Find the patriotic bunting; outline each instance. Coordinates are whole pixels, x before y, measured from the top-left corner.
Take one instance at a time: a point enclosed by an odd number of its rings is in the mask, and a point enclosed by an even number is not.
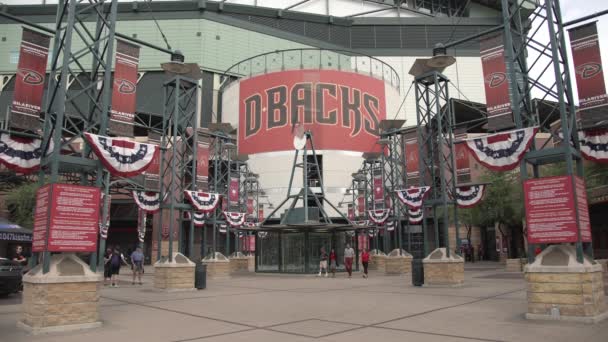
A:
[[[227,225],[223,224],[220,224],[218,228],[219,232],[223,234],[225,234],[227,231]]]
[[[530,146],[539,127],[530,127],[528,128],[520,129],[502,133],[493,134],[477,138],[474,138],[465,140],[466,146],[473,155],[477,161],[489,169],[495,171],[507,171],[515,168],[519,163]]]
[[[409,223],[413,224],[417,224],[421,222],[423,219],[423,214],[422,209],[418,209],[412,210],[413,209],[408,209],[408,211]]]
[[[205,219],[209,216],[205,213],[201,213],[195,212],[191,214],[191,212],[187,211],[185,212],[186,218],[186,219],[191,220],[192,220],[195,227],[203,227],[205,224]]]
[[[230,212],[224,211],[223,213],[225,218],[226,218],[227,223],[232,227],[239,227],[243,225],[245,221],[246,213],[234,212]]]
[[[455,189],[456,196],[456,200],[458,207],[463,208],[468,208],[476,206],[482,199],[484,194],[485,189],[485,185],[472,185],[470,186],[460,186]]]
[[[359,221],[354,221],[353,220],[352,225],[357,228],[361,228],[368,227],[370,225],[368,220],[361,220]]]
[[[390,231],[394,231],[395,229],[395,221],[389,221],[387,224],[387,230]]]
[[[17,172],[25,173],[25,174],[33,172],[39,169],[42,155],[42,140],[38,139],[18,137],[12,137],[8,134],[0,134],[0,162],[8,168]],[[47,154],[53,151],[52,145],[50,145]],[[51,139],[48,143],[52,144]]]
[[[608,163],[608,129],[603,129],[601,130],[591,130],[581,131],[578,133],[581,153],[585,159],[596,162],[603,163]]]
[[[377,224],[381,225],[385,223],[389,217],[390,215],[390,210],[388,209],[376,209],[374,210],[368,210],[368,212],[370,220]]]
[[[411,187],[407,189],[403,190],[396,190],[396,192],[400,201],[407,206],[412,209],[417,209],[422,207],[422,203],[428,192],[430,188],[429,186],[423,186],[421,187]]]
[[[141,191],[132,191],[132,195],[135,202],[140,209],[152,214],[158,212],[160,209],[161,202],[160,197],[160,193]]]
[[[91,146],[95,154],[112,175],[123,177],[131,177],[139,175],[143,172],[151,165],[154,158],[158,153],[159,150],[157,145],[136,142],[122,138],[115,138],[85,133],[85,138]]]
[[[378,234],[378,230],[376,229],[369,229],[368,232],[369,237],[371,237],[372,238],[377,236]]]
[[[216,193],[199,192],[195,191],[185,190],[184,192],[187,198],[191,204],[195,207],[196,211],[201,212],[207,213],[212,211],[216,208],[219,203],[220,195]]]

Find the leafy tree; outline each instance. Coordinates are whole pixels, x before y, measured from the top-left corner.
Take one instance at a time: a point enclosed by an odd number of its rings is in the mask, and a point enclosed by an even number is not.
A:
[[[38,183],[27,183],[15,188],[7,194],[6,199],[7,208],[10,214],[10,220],[20,225],[25,228],[33,228],[33,219],[36,200],[36,192],[38,188]]]

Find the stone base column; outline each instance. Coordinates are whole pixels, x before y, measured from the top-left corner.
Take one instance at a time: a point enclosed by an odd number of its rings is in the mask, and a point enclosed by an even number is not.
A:
[[[404,274],[411,273],[412,265],[412,255],[401,249],[401,256],[398,248],[389,253],[385,260],[385,275],[400,275]]]
[[[50,272],[42,274],[42,265],[37,266],[31,270],[23,278],[24,289],[23,290],[22,319],[18,322],[18,326],[34,334],[86,329],[102,326],[99,317],[99,287],[102,277],[90,270],[88,265],[73,254],[52,255],[50,266]]]
[[[377,250],[373,250],[370,254],[369,270],[376,270],[383,273],[385,272],[386,256],[382,251]]]
[[[235,253],[229,257],[230,263],[230,274],[245,274],[249,272],[248,269],[249,269],[248,264],[249,260],[248,257],[243,254],[239,252]]]
[[[215,256],[211,255],[208,256],[203,259],[203,264],[207,265],[207,279],[218,279],[229,278],[231,270],[230,267],[230,260],[220,253],[216,251]]]
[[[451,252],[448,258],[446,248],[437,248],[432,252],[423,260],[424,276],[424,286],[446,286],[453,287],[462,286],[464,283],[464,259],[460,256],[453,252]]]
[[[517,258],[514,258],[510,259],[506,259],[506,271],[509,272],[521,272],[523,269],[523,265],[524,263],[522,259]]]
[[[605,298],[602,269],[601,265],[586,257],[582,264],[576,261],[576,247],[564,245],[555,245],[547,248],[537,256],[535,262],[525,266],[527,286],[528,309],[526,315],[526,319],[559,320],[577,321],[589,323],[595,323],[608,317],[608,313]]]
[[[181,291],[194,290],[195,280],[194,281],[195,264],[186,257],[180,253],[174,253],[171,261],[164,257],[159,261],[154,264],[155,269],[154,278],[154,287],[160,289],[171,291]]]
[[[250,272],[255,272],[255,257],[251,255],[249,256],[247,256],[248,270]]]

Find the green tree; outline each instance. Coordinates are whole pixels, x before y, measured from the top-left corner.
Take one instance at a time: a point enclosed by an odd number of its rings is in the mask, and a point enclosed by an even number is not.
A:
[[[38,183],[27,183],[15,188],[7,194],[6,199],[7,208],[10,214],[10,220],[20,225],[25,228],[33,229],[33,219],[36,200],[36,192],[38,188]]]

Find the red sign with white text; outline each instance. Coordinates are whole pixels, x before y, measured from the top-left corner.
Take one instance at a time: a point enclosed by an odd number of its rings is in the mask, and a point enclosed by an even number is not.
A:
[[[584,182],[577,180],[577,193],[573,187],[571,176],[550,177],[525,180],[524,185],[524,194],[526,213],[526,220],[528,235],[528,242],[533,244],[542,243],[563,243],[576,242],[578,238],[578,229],[576,219],[576,211],[575,202],[578,198],[581,229],[590,233],[586,195],[584,188]]]
[[[110,114],[110,130],[115,133],[122,136],[133,136],[133,124],[135,116],[136,106],[136,88],[138,77],[139,47],[121,40],[117,40],[115,68],[112,92],[112,102]]]
[[[32,252],[41,252],[45,250],[45,240],[48,227],[49,217],[49,205],[51,201],[51,185],[46,184],[38,189],[36,195],[36,204],[34,212],[32,247]]]
[[[487,107],[488,117],[488,128],[491,130],[512,127],[513,123],[509,93],[509,83],[506,72],[506,67],[502,35],[496,35],[480,41],[480,50],[484,80]]]
[[[29,29],[24,27],[23,31],[16,76],[15,79],[15,85],[11,107],[11,119],[9,123],[11,127],[35,131],[41,127],[40,117],[44,88],[49,47],[51,37]]]
[[[355,73],[330,70],[291,70],[256,76],[240,81],[238,147],[240,154],[250,154],[279,151],[294,150],[292,129],[293,123],[298,122],[313,133],[315,148],[319,150],[341,150],[365,152],[380,151],[380,147],[377,143],[380,121],[386,118],[385,83],[381,80]]]
[[[34,240],[35,244],[34,251],[40,251],[44,250],[44,245],[40,246],[39,241],[45,238],[39,234],[43,231],[46,235],[47,228],[42,227],[45,223],[48,228],[48,245],[47,250],[53,252],[94,252],[97,248],[97,238],[99,227],[100,205],[100,188],[67,184],[54,184],[43,187],[38,191],[35,215]],[[49,215],[47,221],[44,215]]]

